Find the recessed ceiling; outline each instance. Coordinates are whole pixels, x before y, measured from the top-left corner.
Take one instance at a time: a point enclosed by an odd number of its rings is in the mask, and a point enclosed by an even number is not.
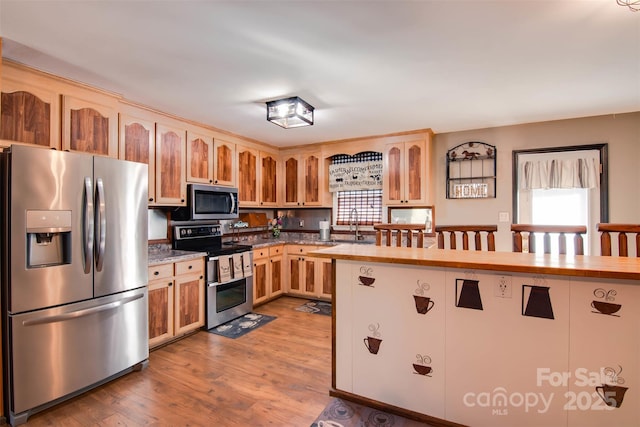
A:
[[[43,70],[115,92],[135,102],[280,147],[429,128],[438,133],[513,124],[634,111],[640,111],[640,15],[616,4],[616,0],[536,1],[269,1],[6,1],[0,1],[0,36],[4,37],[3,56]],[[265,101],[297,94],[315,107],[315,126],[285,130],[266,121]]]

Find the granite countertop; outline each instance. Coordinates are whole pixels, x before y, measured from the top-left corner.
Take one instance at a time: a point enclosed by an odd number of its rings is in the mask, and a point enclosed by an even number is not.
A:
[[[148,265],[151,266],[168,263],[183,261],[199,258],[207,256],[207,252],[200,252],[177,250],[168,249],[168,250],[149,251],[148,256]]]

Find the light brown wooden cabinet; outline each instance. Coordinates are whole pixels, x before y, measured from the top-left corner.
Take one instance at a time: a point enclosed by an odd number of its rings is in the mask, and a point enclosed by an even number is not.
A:
[[[97,102],[99,98],[89,101],[65,94],[62,98],[62,149],[117,158],[118,150],[118,117],[116,109],[108,105]]]
[[[321,247],[310,245],[287,245],[287,257],[288,277],[287,292],[291,294],[306,297],[327,299],[331,299],[332,281],[331,263],[324,259],[307,255],[307,253]]]
[[[259,206],[258,183],[258,164],[259,154],[258,150],[242,146],[237,146],[238,170],[238,195],[240,206]]]
[[[237,146],[238,172],[238,184],[239,202],[241,207],[253,206],[272,207],[277,206],[278,197],[277,184],[277,176],[278,162],[275,154],[267,152],[262,152],[256,149],[242,146]]]
[[[214,141],[213,166],[213,183],[217,185],[228,186],[236,186],[236,173],[237,169],[236,156],[236,147],[233,143],[217,138]]]
[[[119,158],[125,160],[148,164],[148,200],[150,205],[155,204],[155,123],[151,120],[147,120],[125,114],[119,114]]]
[[[186,204],[186,189],[185,160],[186,146],[185,142],[186,134],[185,130],[159,123],[156,123],[156,183],[155,188],[157,205],[176,205],[180,206]]]
[[[260,164],[259,187],[261,189],[259,205],[264,206],[274,207],[277,205],[278,183],[277,179],[278,171],[278,162],[275,154],[264,152],[260,152]]]
[[[428,155],[426,142],[422,140],[394,143],[385,146],[383,158],[384,164],[383,191],[383,204],[406,206],[427,204],[427,181],[426,168]]]
[[[59,91],[55,90],[50,77],[46,77],[38,73],[26,70],[8,62],[3,67],[3,73],[1,77],[0,112],[0,145],[7,146],[17,142],[31,145],[57,149],[61,149],[61,116],[60,109],[61,103]]]
[[[285,206],[308,207],[313,207],[322,206],[324,190],[324,175],[322,166],[320,153],[296,154],[292,154],[283,156],[282,161],[284,171],[283,175],[284,179],[284,193],[282,197],[282,204]]]
[[[254,305],[266,302],[284,293],[284,267],[283,263],[284,245],[279,245],[266,248],[258,249],[253,251],[254,271],[254,297],[253,301]]]
[[[149,267],[149,282],[148,289],[149,311],[149,347],[152,348],[199,328],[204,325],[205,311],[204,259],[199,258],[192,260],[170,263]]]
[[[213,184],[213,162],[214,144],[213,137],[203,132],[196,132],[189,130],[187,131],[186,154],[186,182],[191,183],[196,183]]]

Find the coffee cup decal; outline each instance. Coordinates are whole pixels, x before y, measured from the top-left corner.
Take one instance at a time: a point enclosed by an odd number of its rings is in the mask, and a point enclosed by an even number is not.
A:
[[[607,367],[602,371],[607,381],[600,386],[595,387],[596,392],[603,400],[607,406],[614,408],[619,408],[623,402],[624,396],[629,387],[622,386],[625,382],[623,378],[619,375],[622,371],[622,366],[619,365],[619,370],[617,371],[613,368]]]
[[[371,287],[375,281],[375,277],[372,277],[373,273],[373,268],[365,266],[361,266],[360,271],[360,275],[358,276],[359,284],[364,286]]]
[[[435,304],[435,302],[428,297],[425,296],[426,292],[430,289],[430,285],[428,283],[419,281],[418,279],[417,283],[418,287],[415,291],[415,295],[413,295],[417,312],[420,314],[425,314],[432,309]]]
[[[417,363],[412,364],[416,374],[427,376],[431,377],[430,373],[433,371],[430,365],[432,361],[428,355],[424,355],[416,354]]]
[[[378,322],[377,324],[370,324],[368,328],[370,332],[370,335],[363,339],[365,346],[371,354],[377,354],[379,350],[382,340],[380,337],[381,335],[379,331],[380,326]]]
[[[591,312],[593,313],[609,315],[620,317],[617,313],[623,305],[614,303],[617,292],[613,288],[607,291],[602,288],[598,288],[593,291],[594,296],[601,300],[592,300],[591,307],[596,310]]]

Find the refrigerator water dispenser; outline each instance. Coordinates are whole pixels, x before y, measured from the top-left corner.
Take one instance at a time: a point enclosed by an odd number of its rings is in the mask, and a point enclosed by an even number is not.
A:
[[[71,211],[55,211],[31,210],[27,212],[26,220],[27,246],[27,268],[36,268],[53,266],[71,263]]]

